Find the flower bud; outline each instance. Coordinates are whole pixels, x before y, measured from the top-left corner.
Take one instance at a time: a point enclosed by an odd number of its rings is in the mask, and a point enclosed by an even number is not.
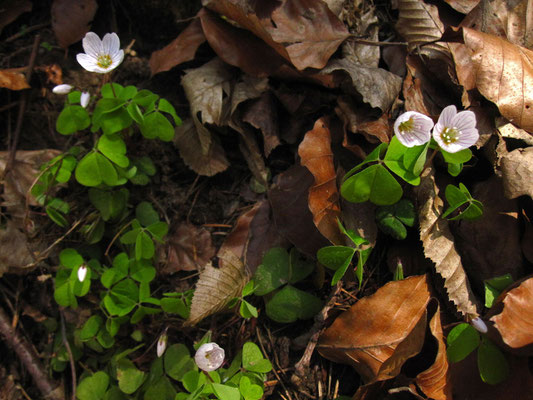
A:
[[[83,266],[80,266],[77,273],[79,281],[82,282],[85,280],[87,273],[87,268],[85,265],[81,265]]]
[[[485,323],[480,317],[475,317],[471,322],[472,326],[478,331],[481,333],[485,333],[489,330],[488,329]]]
[[[90,93],[88,92],[82,92],[80,99],[80,103],[83,108],[86,108],[89,103],[90,99]]]
[[[215,343],[205,343],[199,347],[196,353],[194,358],[197,365],[201,370],[208,372],[213,371],[217,369],[221,366],[224,361],[225,355],[224,349],[223,349]]]
[[[52,90],[52,92],[56,94],[65,95],[69,93],[73,88],[73,86],[68,84],[62,84],[55,86]]]
[[[157,344],[157,356],[160,357],[163,355],[166,349],[168,340],[168,337],[165,330],[165,332],[159,337]]]

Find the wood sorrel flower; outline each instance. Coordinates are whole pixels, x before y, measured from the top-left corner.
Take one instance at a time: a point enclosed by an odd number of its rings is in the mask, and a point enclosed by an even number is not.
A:
[[[475,114],[471,111],[462,111],[458,113],[455,105],[450,105],[443,109],[439,117],[438,121],[434,126],[432,134],[434,139],[443,150],[450,153],[455,153],[471,146],[477,142],[479,135],[476,125],[476,119]]]
[[[426,143],[430,140],[431,136],[430,132],[434,125],[432,119],[424,115],[414,111],[409,111],[400,115],[394,123],[394,131],[399,141],[406,147],[411,147],[421,145]]]
[[[68,94],[73,88],[73,86],[68,84],[61,84],[56,86],[52,89],[52,91],[53,93],[63,95]]]
[[[157,356],[160,357],[163,355],[166,349],[168,340],[168,336],[165,329],[165,331],[159,338],[157,344]]]
[[[225,353],[223,349],[215,343],[205,343],[199,347],[196,353],[194,358],[197,365],[201,370],[208,372],[213,371],[217,369],[221,366],[223,362],[225,357]]]
[[[88,32],[83,39],[82,43],[85,53],[81,53],[77,54],[77,60],[83,68],[91,72],[102,73],[107,73],[114,69],[123,61],[124,55],[124,51],[120,49],[120,40],[116,33],[108,33],[100,40],[99,36],[93,32]]]
[[[88,92],[82,92],[80,98],[80,103],[83,108],[86,108],[89,103],[90,99],[90,93]]]

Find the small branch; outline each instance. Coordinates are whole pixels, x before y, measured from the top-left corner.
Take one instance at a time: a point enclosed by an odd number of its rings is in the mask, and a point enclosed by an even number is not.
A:
[[[49,381],[40,362],[39,358],[35,355],[27,341],[23,338],[17,335],[15,331],[11,326],[9,319],[2,308],[0,308],[0,333],[4,338],[9,347],[13,349],[21,361],[32,377],[43,396],[43,398],[50,400],[65,400],[63,393],[59,389],[59,385]]]
[[[24,35],[39,29],[44,28],[50,25],[49,21],[46,23],[38,24],[27,28],[15,34],[4,40],[5,43],[7,43],[15,40]]]
[[[354,35],[350,35],[350,40],[355,43],[360,44],[375,46],[408,46],[408,42],[389,42],[375,41],[359,38]]]

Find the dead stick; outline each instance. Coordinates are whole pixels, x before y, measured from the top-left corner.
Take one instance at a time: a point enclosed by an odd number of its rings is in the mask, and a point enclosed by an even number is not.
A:
[[[48,379],[39,360],[28,343],[25,339],[17,335],[15,331],[11,326],[9,319],[2,308],[0,308],[0,333],[4,336],[5,340],[9,347],[13,349],[25,367],[33,378],[38,388],[45,399],[54,400],[65,400],[60,390],[57,390],[57,385],[52,384]]]

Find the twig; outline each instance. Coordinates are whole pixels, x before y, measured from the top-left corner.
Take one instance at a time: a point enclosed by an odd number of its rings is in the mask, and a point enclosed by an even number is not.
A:
[[[375,46],[406,46],[409,44],[406,42],[391,42],[375,41],[364,39],[359,38],[354,35],[350,35],[350,40],[355,43],[360,44]]]
[[[4,40],[5,43],[7,43],[15,40],[24,35],[39,29],[44,28],[50,25],[49,21],[46,23],[38,24],[27,28],[11,36]]]
[[[59,389],[59,385],[55,384],[47,379],[48,378],[44,371],[39,359],[34,353],[25,339],[17,335],[10,325],[9,319],[4,310],[0,308],[0,332],[4,337],[9,347],[13,349],[34,380],[38,388],[45,399],[54,400],[65,400],[63,394]]]

